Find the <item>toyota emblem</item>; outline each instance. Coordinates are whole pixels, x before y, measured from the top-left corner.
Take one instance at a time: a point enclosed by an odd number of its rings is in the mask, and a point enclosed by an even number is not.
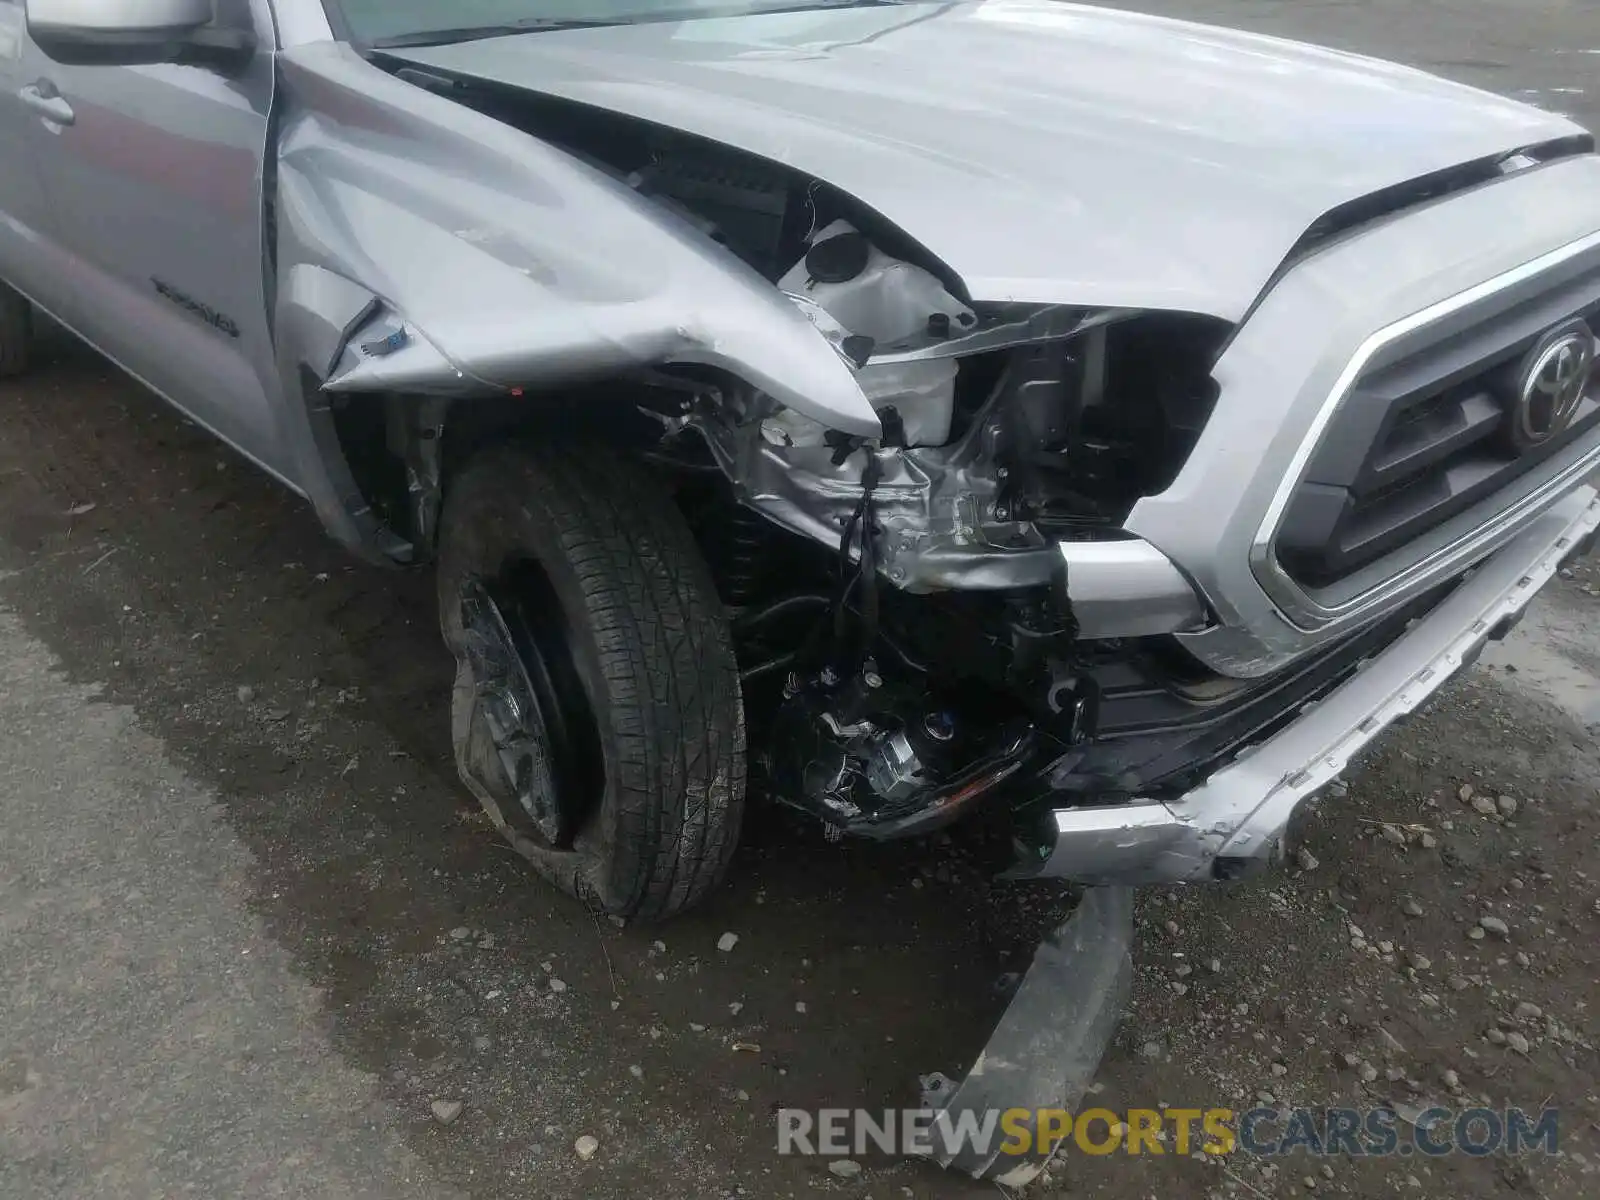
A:
[[[1522,450],[1545,443],[1565,431],[1574,420],[1592,375],[1595,362],[1595,339],[1588,325],[1580,321],[1555,330],[1539,343],[1525,360],[1520,375],[1520,383],[1510,418],[1512,441]]]

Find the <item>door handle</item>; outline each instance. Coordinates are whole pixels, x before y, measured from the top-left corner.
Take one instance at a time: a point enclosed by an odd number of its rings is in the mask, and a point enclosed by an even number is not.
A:
[[[20,88],[19,95],[23,103],[49,121],[60,126],[71,126],[75,121],[75,112],[51,81],[41,79],[37,82]]]

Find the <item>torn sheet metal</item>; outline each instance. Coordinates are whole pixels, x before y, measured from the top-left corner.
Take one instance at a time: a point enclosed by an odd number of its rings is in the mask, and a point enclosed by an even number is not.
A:
[[[923,1103],[938,1113],[933,1131],[934,1157],[943,1166],[1012,1187],[1023,1187],[1040,1172],[1047,1154],[1030,1158],[1000,1154],[999,1139],[982,1154],[960,1144],[958,1129],[981,1127],[986,1114],[1015,1109],[1063,1109],[1076,1113],[1103,1058],[1125,1006],[1132,980],[1133,889],[1120,887],[1087,889],[1074,913],[1041,944],[1013,1000],[964,1080],[952,1088],[944,1077],[929,1077]]]
[[[1007,590],[1062,582],[1065,564],[1055,545],[1030,521],[1017,519],[1003,497],[1004,477],[996,451],[1005,434],[996,412],[1004,396],[999,389],[961,437],[948,445],[905,448],[864,446],[844,452],[830,439],[794,440],[795,426],[758,409],[736,424],[721,407],[701,413],[692,420],[743,501],[786,529],[836,549],[862,501],[868,455],[876,460],[871,500],[876,567],[893,585],[913,593],[953,590]]]
[[[848,366],[795,306],[753,270],[667,210],[571,156],[471,109],[375,70],[346,45],[297,46],[281,55],[287,99],[279,165],[280,252],[289,266],[312,265],[361,283],[460,375],[503,389],[550,385],[653,364],[700,364],[724,369],[833,430],[879,436],[881,423]],[[393,383],[410,346],[390,356],[365,359],[334,387]]]

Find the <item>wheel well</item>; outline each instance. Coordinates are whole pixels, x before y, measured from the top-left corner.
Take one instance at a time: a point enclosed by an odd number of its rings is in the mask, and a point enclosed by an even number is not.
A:
[[[353,393],[337,396],[330,407],[340,450],[359,491],[378,519],[412,547],[412,562],[433,556],[438,510],[451,479],[485,447],[510,441],[535,441],[539,443],[607,443],[625,452],[644,450],[660,441],[663,431],[661,415],[678,404],[673,393],[640,379],[610,379],[552,391],[490,397],[450,398],[392,393]]]

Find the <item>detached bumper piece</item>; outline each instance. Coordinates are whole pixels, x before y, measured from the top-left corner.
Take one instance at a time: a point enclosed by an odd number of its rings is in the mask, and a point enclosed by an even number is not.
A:
[[[1126,888],[1088,888],[1074,913],[1041,944],[1026,976],[979,1057],[959,1085],[935,1075],[924,1080],[924,1105],[937,1113],[931,1133],[932,1157],[943,1166],[1010,1187],[1023,1187],[1039,1173],[1049,1153],[1038,1151],[1038,1129],[1029,1120],[1029,1154],[1004,1154],[1000,1135],[980,1147],[960,1135],[962,1130],[978,1129],[1006,1110],[1078,1109],[1107,1049],[1127,1000],[1132,978],[1133,892]]]
[[[1325,698],[1306,708],[1292,724],[1242,753],[1202,784],[1172,800],[1058,809],[1049,814],[1051,840],[1037,864],[1027,864],[1012,873],[1021,877],[1060,877],[1088,883],[1131,885],[1237,878],[1265,868],[1281,853],[1285,831],[1296,808],[1345,770],[1352,758],[1387,727],[1418,708],[1460,669],[1474,661],[1486,642],[1506,634],[1535,595],[1565,561],[1587,550],[1600,523],[1600,498],[1584,486],[1548,510],[1514,540],[1476,567],[1442,602]]]

